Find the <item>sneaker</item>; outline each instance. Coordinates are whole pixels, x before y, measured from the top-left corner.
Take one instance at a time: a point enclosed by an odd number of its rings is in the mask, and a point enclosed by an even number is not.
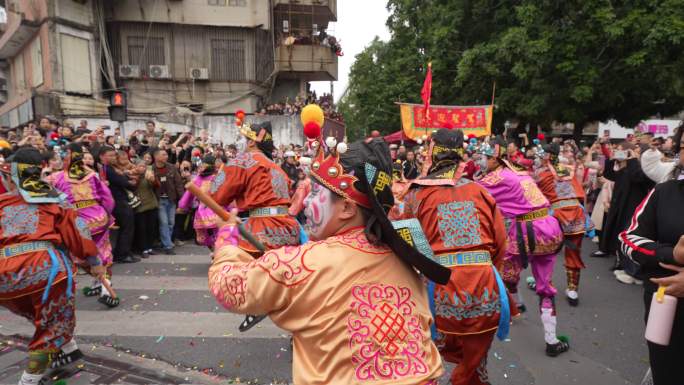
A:
[[[162,253],[166,255],[176,255],[176,254],[173,248],[166,248],[168,249],[163,249]]]
[[[87,297],[99,296],[100,295],[102,291],[102,287],[100,286],[91,287],[85,286],[82,290],[83,295]]]
[[[610,256],[610,254],[599,250],[596,251],[590,254],[591,257],[598,258],[605,258]]]
[[[98,298],[98,302],[99,302],[105,305],[109,308],[113,308],[118,306],[120,304],[120,300],[119,298],[115,298],[109,295],[104,295]]]
[[[145,259],[149,258],[150,254],[149,255],[148,251],[143,251],[141,254],[141,258]]]
[[[67,354],[61,351],[54,356],[49,366],[53,369],[68,365],[79,360],[83,358],[84,356],[80,349],[77,349],[72,352]]]
[[[566,298],[570,306],[574,307],[578,306],[579,302],[578,294],[577,291],[571,290],[567,290],[566,288]]]
[[[637,281],[633,277],[621,270],[616,270],[616,272],[615,276],[618,281],[625,284],[635,284],[636,282]]]
[[[175,243],[176,246],[181,246],[185,245],[185,242],[181,240],[176,240]]]
[[[557,343],[553,344],[546,344],[546,355],[550,357],[555,357],[569,350],[569,344],[568,342],[560,341],[560,339]]]
[[[151,256],[152,255],[156,255],[156,253],[153,249],[149,249],[145,251],[147,254]]]

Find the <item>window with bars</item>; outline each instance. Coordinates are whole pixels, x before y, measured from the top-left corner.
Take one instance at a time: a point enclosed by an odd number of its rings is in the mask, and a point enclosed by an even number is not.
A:
[[[242,40],[228,39],[211,39],[211,80],[236,81],[246,80],[245,65],[245,42]]]
[[[246,5],[246,0],[228,0],[229,2],[228,1],[229,6],[234,6],[245,7]]]
[[[140,66],[141,71],[146,71],[150,65],[166,65],[165,56],[164,38],[158,37],[127,36],[128,46],[129,62],[128,64]]]
[[[226,0],[208,0],[208,5],[213,6],[226,6]]]

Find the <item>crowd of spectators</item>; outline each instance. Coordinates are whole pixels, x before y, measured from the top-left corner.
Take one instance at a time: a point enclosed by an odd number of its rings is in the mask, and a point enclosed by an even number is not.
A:
[[[281,102],[270,104],[261,109],[257,115],[263,116],[270,115],[283,115],[287,116],[298,115],[305,106],[309,104],[316,104],[321,107],[324,113],[325,117],[343,123],[344,119],[341,113],[337,112],[336,106],[334,103],[332,94],[325,93],[319,98],[316,97],[315,91],[309,93],[305,99],[298,96],[293,101],[288,98]]]

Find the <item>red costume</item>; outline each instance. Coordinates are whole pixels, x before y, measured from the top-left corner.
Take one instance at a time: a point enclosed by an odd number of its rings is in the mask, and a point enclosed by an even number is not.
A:
[[[585,198],[585,193],[579,181],[574,175],[574,170],[562,165],[549,164],[538,171],[537,176],[537,182],[541,191],[550,202],[553,215],[560,223],[565,239],[565,263],[567,278],[567,289],[566,294],[571,305],[576,306],[578,302],[577,292],[580,278],[580,269],[585,268],[581,255],[581,246],[586,226],[585,212],[582,204]],[[551,155],[554,160],[554,150],[550,148]]]
[[[72,340],[75,324],[74,289],[73,273],[76,269],[71,257],[84,264],[86,259],[93,265],[100,264],[97,246],[92,240],[86,221],[78,216],[77,211],[67,208],[62,204],[64,197],[45,182],[40,180],[40,155],[35,149],[21,150],[16,156],[26,156],[30,159],[38,159],[35,164],[12,161],[11,180],[18,189],[0,195],[0,305],[32,322],[36,329],[29,346],[29,369],[23,374],[21,383],[31,383],[40,377],[45,369],[62,359],[61,350],[67,345],[72,348],[66,354],[78,349]]]
[[[458,170],[458,158],[454,156],[462,150],[462,131],[444,133],[442,129],[433,135],[433,168],[428,176],[414,181],[404,201],[404,218],[418,218],[434,253],[436,261],[452,270],[450,280],[446,285],[429,285],[429,291],[433,291],[437,343],[445,360],[458,364],[450,377],[453,384],[488,384],[486,366],[487,354],[494,335],[499,327],[507,333],[510,300],[501,279],[493,265],[501,265],[506,247],[506,232],[503,217],[491,195],[482,187],[465,178],[461,178],[463,166]]]

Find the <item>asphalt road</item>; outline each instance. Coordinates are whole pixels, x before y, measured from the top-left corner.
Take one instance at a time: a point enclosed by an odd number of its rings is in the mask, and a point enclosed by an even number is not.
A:
[[[287,383],[291,381],[291,354],[288,334],[266,321],[247,333],[238,333],[237,328],[243,317],[226,313],[216,303],[207,290],[206,274],[209,264],[208,250],[195,246],[185,246],[178,249],[176,256],[156,256],[137,264],[114,266],[114,285],[123,300],[119,308],[108,310],[91,298],[77,296],[78,318],[77,335],[80,342],[104,349],[115,349],[133,360],[141,368],[153,361],[165,361],[172,366],[223,377],[226,381],[260,383]],[[585,239],[583,253],[587,267],[581,278],[579,307],[571,308],[564,299],[565,279],[561,257],[557,262],[554,280],[559,291],[557,301],[559,333],[570,337],[571,351],[556,358],[545,357],[542,329],[533,291],[521,288],[529,311],[514,321],[509,340],[494,343],[489,355],[489,370],[492,384],[532,385],[563,384],[639,384],[647,368],[647,352],[643,337],[642,287],[618,283],[609,270],[612,260],[588,258],[595,245]],[[28,323],[4,310],[0,310],[0,334],[8,335],[33,333]],[[83,276],[78,278],[79,288],[89,281]],[[522,280],[531,274],[525,270]],[[448,383],[446,374],[443,383]]]

